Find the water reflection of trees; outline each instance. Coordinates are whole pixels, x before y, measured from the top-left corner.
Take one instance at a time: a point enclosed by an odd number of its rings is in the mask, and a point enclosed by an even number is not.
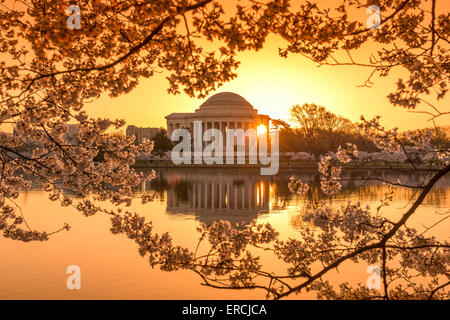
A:
[[[285,210],[290,204],[310,202],[317,203],[324,201],[329,204],[345,202],[349,200],[356,201],[380,200],[388,192],[390,187],[381,181],[395,182],[399,181],[404,184],[420,186],[425,176],[414,172],[395,172],[376,170],[348,170],[343,173],[343,191],[336,196],[327,196],[321,192],[319,177],[313,170],[282,170],[278,175],[267,177],[261,176],[254,170],[226,169],[222,170],[194,169],[160,169],[155,179],[140,185],[137,192],[155,191],[159,196],[161,201],[167,201],[167,213],[171,215],[192,214],[200,221],[209,224],[216,220],[225,219],[235,222],[248,224],[257,219],[260,214],[275,211]],[[444,177],[434,187],[424,201],[424,205],[444,206],[449,202],[450,196],[449,180]],[[289,178],[293,175],[309,183],[311,187],[308,193],[303,196],[293,194],[289,191],[288,184]],[[415,197],[416,189],[400,187],[395,187],[394,196],[395,201],[409,201]],[[374,179],[366,180],[369,176]]]
[[[358,202],[349,202],[335,210],[322,202],[317,206],[309,206],[302,217],[305,223],[315,227],[300,228],[298,238],[283,239],[270,224],[258,224],[254,221],[248,224],[235,227],[228,221],[223,220],[201,225],[196,229],[200,234],[195,251],[190,248],[174,245],[169,235],[152,235],[152,224],[136,214],[115,215],[112,220],[114,234],[125,234],[139,245],[139,251],[142,256],[148,256],[151,267],[160,266],[161,270],[170,271],[184,269],[193,271],[201,277],[204,285],[224,289],[265,289],[268,298],[280,299],[303,290],[315,291],[319,298],[335,299],[446,299],[449,293],[442,290],[450,285],[448,269],[448,252],[450,245],[447,241],[438,241],[436,236],[423,235],[439,222],[421,232],[405,224],[439,180],[447,174],[450,168],[446,167],[435,174],[426,184],[399,219],[392,220],[383,214],[371,211],[367,206]],[[369,264],[379,269],[380,291],[360,283],[354,285],[344,282],[336,287],[325,277],[346,262]],[[279,273],[270,272],[272,267],[261,263],[261,257],[257,255],[261,249],[268,254],[272,254],[287,265],[286,270]],[[182,176],[178,176],[178,186],[172,189],[184,190],[189,203],[189,185]],[[381,199],[382,206],[388,206],[393,200],[388,192]],[[209,207],[206,199],[204,209],[217,209],[212,200]],[[272,181],[271,194],[281,194]],[[210,180],[205,184],[204,177],[197,173],[202,185],[210,185]],[[377,194],[376,186],[364,186]],[[217,176],[213,181],[220,181],[225,178]],[[276,179],[284,180],[280,174]],[[205,188],[205,196],[209,189]],[[426,288],[421,282],[427,283]]]
[[[199,227],[200,236],[199,245],[203,241],[209,243],[213,249],[207,254],[178,246],[174,246],[169,236],[152,234],[152,225],[141,216],[127,212],[123,216],[112,214],[112,232],[125,234],[139,244],[139,251],[143,256],[149,253],[151,266],[160,265],[162,270],[171,271],[181,269],[192,270],[201,276],[206,285],[228,289],[246,288],[251,289],[260,288],[265,289],[270,297],[281,298],[314,284],[311,288],[327,298],[351,298],[355,296],[370,299],[443,298],[447,295],[439,290],[450,283],[440,284],[447,274],[449,242],[439,242],[433,237],[425,237],[414,229],[405,226],[402,220],[395,222],[382,215],[375,215],[363,206],[353,203],[335,212],[329,219],[310,211],[290,221],[294,225],[319,226],[322,230],[321,241],[308,241],[304,239],[314,239],[312,228],[298,228],[299,234],[303,240],[291,239],[287,242],[279,239],[278,234],[270,225],[256,225],[256,219],[261,213],[286,207],[286,203],[298,199],[298,195],[292,195],[285,185],[294,172],[284,172],[272,177],[262,177],[250,171],[240,170],[217,171],[163,170],[152,185],[142,184],[137,192],[156,191],[166,198],[168,214],[193,213],[198,220],[205,223]],[[338,294],[331,290],[327,281],[322,281],[321,275],[337,267],[344,261],[358,257],[363,262],[382,261],[385,292],[381,295],[375,294],[363,286],[350,290],[346,287]],[[390,189],[377,180],[372,180],[362,183],[361,178],[366,176],[350,171],[344,178],[344,195],[325,197],[314,185],[317,177],[309,172],[299,172],[299,176],[313,185],[308,199],[327,200],[333,203],[346,200],[382,200]],[[395,200],[411,200],[416,203],[404,214],[411,216],[421,203],[446,206],[450,190],[447,178],[443,175],[428,183],[422,194],[422,199],[413,199],[416,191],[405,188],[396,187]],[[262,248],[274,254],[288,264],[294,262],[285,274],[274,276],[261,268],[258,257],[254,256],[248,248],[254,250]],[[434,285],[424,289],[417,283],[411,283],[412,295],[398,286],[388,291],[387,283],[393,279],[410,280],[410,271],[418,271]],[[421,177],[412,177],[404,172],[400,175],[380,173],[378,176],[384,179],[400,179],[406,184],[421,183]],[[311,268],[317,260],[327,266],[314,274]],[[253,281],[254,277],[271,279],[267,287]],[[245,225],[235,228],[227,221],[213,222],[222,218],[236,223],[244,221]],[[7,234],[11,238],[27,239],[27,234]],[[350,228],[346,222],[349,215],[355,218]],[[316,207],[319,212],[325,212],[329,206]],[[401,227],[406,228],[401,233],[394,233]],[[294,286],[292,282],[300,280],[300,284]],[[401,266],[396,262],[403,258]],[[266,247],[270,242],[274,247]],[[434,272],[428,276],[429,269]],[[221,286],[216,283],[228,283]],[[274,288],[273,283],[280,285]],[[388,262],[392,267],[386,267]]]
[[[326,195],[320,191],[318,175],[311,171],[294,172],[296,171],[282,172],[273,178],[273,182],[277,185],[274,194],[270,196],[276,201],[289,201],[295,198],[304,198],[305,196],[298,196],[290,192],[288,186],[289,177],[294,176],[310,184],[311,187],[306,196],[309,201],[325,201],[330,203],[333,201],[344,201],[350,199],[359,201],[375,199],[377,200],[383,197],[388,190],[389,184],[384,183],[383,181],[403,184],[411,186],[421,186],[426,176],[415,172],[401,171],[403,172],[395,172],[378,170],[376,171],[348,170],[343,172],[342,185],[342,192],[333,196]],[[449,202],[450,194],[450,182],[446,176],[443,179],[437,182],[423,203],[425,205],[432,205],[442,206]],[[399,185],[395,190],[394,199],[398,201],[410,200],[416,195],[417,190],[413,188],[406,188]]]

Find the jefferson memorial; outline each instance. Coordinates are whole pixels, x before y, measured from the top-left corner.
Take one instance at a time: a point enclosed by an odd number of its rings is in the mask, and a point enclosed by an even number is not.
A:
[[[249,102],[239,95],[231,92],[222,92],[214,95],[209,98],[197,109],[192,113],[173,113],[165,117],[167,122],[167,132],[170,139],[174,130],[182,128],[189,129],[192,133],[194,121],[202,121],[203,125],[203,132],[208,129],[214,128],[220,130],[225,138],[227,129],[241,129],[246,130],[252,128],[258,131],[259,134],[268,134],[270,116],[259,114]]]

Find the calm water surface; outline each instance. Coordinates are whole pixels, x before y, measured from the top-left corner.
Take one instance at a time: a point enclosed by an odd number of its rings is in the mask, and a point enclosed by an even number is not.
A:
[[[22,194],[17,201],[27,222],[32,229],[49,232],[59,229],[66,221],[73,228],[69,231],[56,234],[49,241],[26,243],[0,238],[0,299],[7,299],[231,299],[264,299],[263,291],[234,291],[213,289],[201,285],[199,277],[189,271],[165,272],[150,267],[146,258],[139,256],[136,243],[122,235],[114,235],[109,231],[111,226],[109,217],[100,214],[87,218],[72,208],[63,208],[48,200],[47,195],[36,185],[32,190]],[[156,232],[170,232],[176,244],[195,248],[199,236],[195,226],[221,219],[226,219],[235,222],[270,222],[280,233],[282,238],[295,238],[304,224],[300,216],[305,204],[305,197],[290,194],[287,187],[288,179],[293,175],[313,184],[313,200],[323,200],[334,206],[347,200],[358,201],[376,207],[389,188],[380,181],[363,182],[359,179],[370,175],[383,180],[398,181],[408,184],[419,184],[425,177],[412,173],[371,172],[366,170],[344,172],[346,180],[342,194],[337,197],[324,197],[316,186],[317,178],[312,171],[290,170],[281,171],[277,176],[265,177],[259,175],[259,170],[243,169],[159,169],[156,179],[141,186],[135,193],[154,192],[158,194],[156,200],[147,204],[133,204],[132,209],[153,222]],[[433,224],[450,208],[450,180],[448,175],[436,185],[410,223],[420,229]],[[382,212],[394,219],[404,212],[415,195],[410,189],[397,187],[394,192],[394,202]],[[330,277],[334,281],[366,282],[366,265],[349,265]],[[82,281],[82,290],[66,290],[66,268],[70,265],[77,265],[81,267]],[[266,271],[281,271],[284,267],[281,262],[268,255],[262,257]],[[449,239],[448,225],[443,224],[433,231],[441,239]],[[290,298],[315,298],[310,293]]]

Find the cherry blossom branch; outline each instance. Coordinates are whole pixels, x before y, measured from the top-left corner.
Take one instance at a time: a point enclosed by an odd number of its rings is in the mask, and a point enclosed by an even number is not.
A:
[[[434,175],[423,189],[419,196],[411,207],[393,227],[379,242],[360,248],[351,253],[347,254],[324,268],[302,284],[296,286],[279,295],[277,299],[285,297],[295,292],[297,292],[311,284],[312,282],[321,277],[331,270],[336,268],[342,263],[363,253],[375,249],[380,249],[386,246],[386,243],[406,222],[420,205],[437,181],[450,172],[450,165],[447,166]]]

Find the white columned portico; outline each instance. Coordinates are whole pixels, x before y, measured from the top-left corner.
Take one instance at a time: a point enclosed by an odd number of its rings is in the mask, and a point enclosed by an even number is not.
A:
[[[203,103],[195,112],[187,113],[173,113],[166,116],[167,124],[167,132],[170,139],[175,129],[185,128],[190,130],[191,134],[194,134],[193,125],[194,121],[202,121],[202,144],[203,148],[210,143],[203,141],[204,134],[207,129],[215,128],[222,132],[223,136],[224,151],[223,156],[226,157],[227,131],[231,129],[243,129],[244,132],[251,128],[255,129],[261,125],[268,127],[266,131],[268,134],[269,116],[258,114],[258,111],[246,100],[237,94],[229,92],[222,92],[212,96]],[[248,140],[246,137],[246,153],[248,153]]]

